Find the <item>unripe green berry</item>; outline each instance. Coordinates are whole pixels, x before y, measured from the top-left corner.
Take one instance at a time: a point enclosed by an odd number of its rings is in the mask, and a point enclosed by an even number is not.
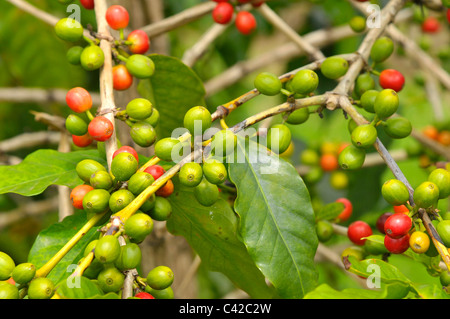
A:
[[[279,94],[282,87],[282,85],[280,79],[275,75],[271,73],[267,72],[262,72],[255,78],[254,83],[255,87],[260,93],[264,95],[273,96]]]
[[[290,82],[291,87],[295,93],[302,94],[308,94],[313,92],[317,88],[319,83],[319,79],[317,75],[314,71],[310,70],[300,70],[293,77]]]
[[[95,45],[90,45],[85,48],[82,53],[80,57],[80,61],[81,65],[85,70],[90,71],[96,70],[103,66],[105,57],[103,51],[99,46]]]
[[[349,67],[347,60],[346,60],[341,57],[335,56],[334,56],[326,58],[322,63],[321,66],[321,71],[324,76],[330,79],[337,79],[344,75],[347,71]]]
[[[128,115],[130,117],[137,120],[144,120],[148,118],[152,115],[153,111],[153,107],[151,102],[149,100],[142,98],[135,98],[128,103],[126,107],[126,112]]]

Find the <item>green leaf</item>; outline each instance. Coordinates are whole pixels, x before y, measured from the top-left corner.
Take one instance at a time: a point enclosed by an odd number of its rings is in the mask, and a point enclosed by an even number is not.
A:
[[[246,140],[238,135],[236,157],[234,163],[229,163],[229,173],[231,181],[236,185],[238,194],[235,203],[235,210],[241,218],[240,227],[240,233],[249,252],[258,267],[278,291],[282,298],[300,298],[317,285],[317,273],[314,263],[314,256],[318,245],[318,241],[315,229],[314,215],[308,191],[303,181],[293,166],[277,156],[268,154],[268,149],[251,140],[246,144]]]
[[[86,299],[95,297],[103,295],[103,291],[91,280],[83,276],[78,276],[78,277],[65,280],[61,281],[58,285],[56,293],[64,299]]]
[[[63,153],[49,149],[41,149],[27,156],[20,164],[11,166],[0,166],[0,175],[2,178],[0,181],[0,194],[7,193],[15,193],[26,196],[33,196],[42,193],[45,189],[51,185],[64,185],[72,188],[82,183],[81,179],[78,176],[75,169],[78,162],[84,159],[92,159],[97,161],[106,166],[105,160],[97,156],[99,152],[95,150],[83,151],[78,151],[67,153]]]
[[[319,220],[333,220],[341,213],[345,207],[343,203],[335,202],[324,205],[316,214],[316,218]]]
[[[176,58],[162,55],[154,54],[150,56],[155,64],[155,74],[150,78],[145,80],[141,80],[138,86],[138,90],[141,96],[150,100],[159,112],[160,116],[160,120],[157,129],[159,139],[160,138],[171,136],[173,130],[183,127],[183,121],[185,113],[191,108],[195,106],[205,106],[204,96],[205,92],[202,81],[193,70]]]
[[[355,288],[351,288],[345,289],[341,291],[336,290],[326,284],[321,284],[315,289],[304,296],[304,299],[374,299],[379,298],[380,292],[376,290],[360,289]]]
[[[238,219],[228,203],[224,200],[220,199],[210,207],[202,206],[195,198],[192,188],[183,187],[178,183],[178,178],[174,177],[175,192],[169,198],[174,212],[167,222],[167,228],[172,234],[183,236],[200,257],[202,261],[210,270],[220,272],[227,276],[235,285],[245,291],[254,298],[271,298],[274,294],[273,289],[267,286],[264,277],[256,267],[243,244],[238,238],[237,229]]]
[[[87,221],[86,213],[83,210],[73,215],[66,217],[63,221],[54,224],[39,233],[30,251],[28,261],[34,264],[38,269],[50,260],[84,225]],[[90,229],[73,248],[69,251],[49,274],[48,276],[53,282],[58,283],[69,276],[75,269],[76,265],[83,256],[84,250],[88,243],[93,240],[98,238],[99,234],[97,230],[100,226]]]
[[[413,288],[420,298],[425,299],[450,299],[450,296],[441,286],[429,284],[420,284],[414,283],[412,286]]]

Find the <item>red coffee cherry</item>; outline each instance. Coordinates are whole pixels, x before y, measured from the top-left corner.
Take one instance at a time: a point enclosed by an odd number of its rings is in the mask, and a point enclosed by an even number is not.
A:
[[[85,195],[89,192],[94,189],[91,185],[81,184],[83,185],[79,185],[72,189],[71,193],[70,194],[70,199],[72,203],[73,207],[77,208],[78,209],[83,209],[83,199]]]
[[[404,205],[400,205],[398,206],[393,206],[394,212],[397,213],[409,213],[409,209]]]
[[[438,19],[434,17],[430,16],[425,19],[422,24],[422,31],[426,33],[435,33],[439,31],[440,29],[440,23]]]
[[[255,17],[250,12],[246,11],[241,11],[237,13],[235,23],[236,27],[241,34],[247,35],[251,34],[256,28],[257,24]]]
[[[338,198],[335,202],[341,203],[344,204],[344,209],[337,217],[337,221],[340,222],[348,220],[351,216],[352,215],[353,207],[352,203],[346,198]]]
[[[124,152],[132,154],[136,159],[139,163],[139,159],[137,151],[133,148],[134,147],[124,145],[119,148],[114,152],[112,158],[113,156],[113,160],[116,155],[117,155]]]
[[[132,42],[132,44],[128,46],[131,52],[135,54],[143,54],[147,52],[149,50],[150,46],[150,41],[148,35],[142,30],[134,30],[128,35],[127,40],[128,41]]]
[[[92,136],[88,133],[87,133],[84,135],[80,136],[72,135],[72,139],[74,144],[79,147],[86,147],[92,144],[94,140],[93,140]]]
[[[132,86],[133,82],[133,77],[128,71],[128,70],[125,65],[121,64],[117,64],[119,65],[114,66],[112,70],[113,80],[113,88],[116,90],[121,91],[126,90]]]
[[[450,24],[450,8],[448,10],[447,8],[446,14],[447,20]]]
[[[71,108],[74,112],[78,113],[82,113],[91,109],[92,105],[92,98],[89,92],[85,89],[81,87],[76,87],[69,90],[66,95],[66,102],[70,109]]]
[[[398,92],[403,88],[405,81],[405,79],[403,75],[399,71],[392,69],[386,69],[381,72],[379,77],[379,81],[380,85],[383,89],[391,89],[397,92]]]
[[[85,9],[90,10],[94,9],[95,5],[94,0],[80,0],[81,5],[85,8]]]
[[[163,167],[159,165],[154,165],[147,167],[144,171],[152,175],[155,180],[156,180],[165,173],[165,171]]]
[[[135,295],[135,297],[136,297],[140,299],[155,299],[152,295],[146,292],[140,292]]]
[[[113,5],[108,8],[106,12],[106,16],[105,16],[108,24],[112,29],[117,30],[123,29],[127,27],[129,22],[129,14],[127,10],[122,6],[118,5]]]
[[[408,233],[412,226],[412,222],[411,218],[407,215],[403,213],[395,213],[387,219],[384,225],[384,233],[390,237],[397,239],[404,236]]]
[[[391,237],[387,235],[385,236],[384,240],[384,244],[386,248],[391,253],[396,254],[400,254],[406,251],[409,247],[409,243],[410,235],[408,234],[404,236],[397,239]]]
[[[88,128],[88,132],[92,137],[94,140],[98,141],[103,142],[109,139],[112,135],[114,131],[114,127],[112,122],[107,118],[103,116],[97,116],[90,122]]]
[[[233,16],[234,10],[234,6],[227,2],[220,2],[222,3],[218,3],[212,12],[212,16],[214,21],[217,23],[222,24],[226,24],[230,22]]]
[[[347,233],[348,238],[355,244],[360,246],[364,245],[364,244],[366,240],[362,238],[367,237],[373,234],[371,227],[365,222],[363,221],[356,221],[349,225]]]
[[[384,227],[385,223],[388,218],[394,214],[395,213],[390,212],[386,212],[379,216],[379,217],[376,222],[376,226],[377,230],[384,234],[385,234]]]

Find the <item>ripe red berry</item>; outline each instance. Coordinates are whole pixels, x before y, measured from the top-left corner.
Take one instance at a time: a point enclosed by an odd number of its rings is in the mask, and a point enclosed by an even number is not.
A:
[[[392,253],[395,254],[400,254],[404,252],[410,247],[409,243],[410,235],[408,234],[404,236],[397,239],[391,237],[386,235],[384,239],[384,244],[387,250]]]
[[[400,205],[398,206],[393,206],[394,212],[397,213],[409,213],[409,209],[404,205]]]
[[[94,9],[95,5],[94,0],[80,0],[81,5],[86,9],[90,10]]]
[[[94,189],[91,185],[81,184],[83,185],[79,185],[72,189],[71,193],[70,194],[70,199],[72,203],[73,207],[77,208],[78,209],[83,209],[83,199],[85,195],[89,192]]]
[[[376,222],[376,227],[381,233],[385,234],[384,227],[386,221],[389,217],[393,215],[393,213],[391,212],[386,212],[379,216],[379,217]]]
[[[384,233],[390,237],[397,239],[406,235],[412,226],[412,222],[411,218],[407,215],[403,213],[395,213],[387,219],[384,225]]]
[[[448,10],[447,8],[446,14],[447,20],[450,24],[450,8]]]
[[[92,137],[94,140],[102,142],[108,140],[112,135],[114,131],[114,127],[112,122],[107,118],[103,116],[98,116],[91,120],[91,121],[88,126],[88,132]]]
[[[213,20],[217,23],[222,24],[226,24],[230,22],[233,16],[234,10],[234,6],[227,2],[221,2],[216,5],[216,6],[212,12],[212,14]]]
[[[146,292],[140,292],[136,294],[135,297],[142,299],[155,299],[152,295]]]
[[[434,17],[430,16],[429,15],[422,23],[422,31],[426,33],[435,33],[439,31],[440,29],[440,24],[439,20]]]
[[[122,6],[118,5],[113,5],[108,8],[106,12],[106,16],[105,16],[108,24],[112,29],[117,30],[123,29],[127,27],[129,22],[129,14],[127,10]]]
[[[91,109],[92,105],[92,98],[90,94],[86,89],[80,87],[76,87],[69,90],[66,95],[66,102],[70,109],[71,108],[74,112],[78,113],[82,113],[86,111]]]
[[[398,92],[403,88],[405,81],[405,79],[403,75],[399,71],[392,69],[386,69],[381,72],[379,77],[379,81],[380,85],[383,89],[391,89],[397,92]]]
[[[165,173],[165,171],[162,166],[158,165],[154,165],[147,167],[144,171],[152,175],[155,180],[156,180]]]
[[[93,140],[92,135],[91,137],[89,133],[85,133],[87,134],[80,136],[72,135],[72,139],[74,144],[79,147],[86,147],[92,144],[93,142]]]
[[[113,88],[116,90],[121,91],[126,90],[132,86],[133,82],[133,77],[128,71],[128,70],[125,65],[121,64],[117,64],[119,65],[114,66],[112,70],[113,80]]]
[[[132,44],[128,46],[131,52],[135,54],[143,54],[147,52],[149,50],[150,46],[150,41],[148,35],[142,30],[134,30],[128,35],[127,40],[128,41],[132,42]]]
[[[124,152],[131,154],[135,157],[138,162],[139,162],[139,159],[137,151],[133,148],[134,147],[123,145],[125,146],[122,146],[114,152],[112,157],[114,158],[117,155]]]
[[[355,244],[361,246],[365,244],[363,243],[367,240],[362,238],[367,237],[373,234],[371,227],[365,222],[363,221],[356,221],[349,225],[347,232],[347,235],[350,240]]]
[[[257,24],[255,17],[250,12],[246,11],[241,11],[237,13],[236,17],[235,24],[239,32],[245,35],[248,35],[252,33],[256,28]]]
[[[339,198],[335,201],[344,204],[344,210],[337,216],[337,220],[340,222],[348,220],[352,214],[353,208],[352,203],[346,198]]]

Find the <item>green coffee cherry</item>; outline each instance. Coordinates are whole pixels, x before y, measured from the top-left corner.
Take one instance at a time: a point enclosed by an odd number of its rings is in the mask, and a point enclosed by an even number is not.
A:
[[[334,234],[334,230],[332,225],[329,221],[325,220],[320,220],[316,223],[315,227],[318,238],[320,242],[325,242],[329,240],[332,236]]]
[[[347,170],[353,170],[361,168],[364,163],[366,154],[366,152],[363,148],[357,147],[353,145],[349,145],[340,152],[338,157],[338,161],[341,168]]]
[[[351,134],[356,127],[358,127],[358,124],[351,118],[350,118],[347,125],[348,132]]]
[[[34,278],[36,271],[36,267],[31,263],[21,263],[15,267],[12,273],[12,277],[15,282],[19,284],[25,284],[29,282]]]
[[[224,164],[218,160],[216,159],[207,159],[203,164],[203,174],[208,181],[213,184],[220,184],[224,182],[226,180],[227,176],[227,170]]]
[[[74,114],[70,114],[66,119],[65,124],[66,128],[70,134],[74,135],[79,136],[85,135],[88,131],[88,123],[82,118],[77,115]]]
[[[113,181],[111,175],[106,171],[98,171],[91,175],[89,184],[96,189],[102,189],[109,190],[113,185]]]
[[[121,246],[121,252],[118,258],[115,262],[115,266],[120,270],[133,269],[139,267],[142,259],[142,253],[140,247],[135,243],[128,243],[125,245]]]
[[[430,173],[427,180],[433,183],[438,186],[439,192],[439,199],[443,199],[448,197],[449,195],[450,197],[450,172],[446,169],[441,168],[437,168]]]
[[[376,127],[370,124],[364,124],[358,126],[353,130],[351,134],[351,138],[353,145],[364,148],[368,147],[374,144],[376,140],[377,136],[377,132]]]
[[[151,288],[149,285],[146,285],[145,289],[145,293],[146,292],[150,294],[156,299],[174,299],[174,293],[172,287],[169,286],[169,287],[160,290]]]
[[[211,127],[212,121],[210,112],[205,107],[201,106],[195,106],[186,112],[184,119],[184,127],[188,129],[190,133],[194,136],[203,134],[207,129]]]
[[[158,221],[165,221],[171,216],[172,212],[172,207],[170,203],[166,198],[158,196],[156,196],[155,201],[155,203],[153,209],[148,213],[151,218]]]
[[[57,36],[61,39],[65,41],[71,42],[75,42],[79,40],[83,37],[83,33],[84,31],[83,27],[76,19],[70,18],[64,18],[59,20],[55,26],[55,32]]]
[[[155,147],[155,155],[159,158],[165,161],[171,162],[181,158],[182,154],[182,143],[177,138],[168,137],[160,140],[156,142]]]
[[[326,78],[333,79],[337,79],[344,75],[348,70],[349,66],[348,61],[344,59],[341,57],[336,56],[332,56],[325,59],[322,63],[320,68],[322,73]]]
[[[254,83],[255,88],[262,94],[264,95],[273,96],[279,94],[281,90],[282,86],[282,84],[279,78],[275,75],[271,73],[267,72],[262,72],[255,78]]]
[[[374,106],[375,100],[378,95],[379,92],[375,90],[367,90],[361,95],[360,102],[361,106],[368,112],[371,113],[375,113]]]
[[[89,242],[89,243],[85,248],[83,255],[85,258],[94,248],[95,250],[95,247],[98,241],[98,239],[96,239]]]
[[[90,71],[96,70],[103,66],[105,57],[103,51],[99,46],[95,45],[91,45],[84,48],[84,49],[80,57],[80,61],[81,65],[85,70]]]
[[[126,66],[127,70],[134,76],[139,79],[143,79],[150,78],[154,73],[155,69],[155,65],[153,61],[148,57],[144,55],[137,54],[133,54],[127,59]]]
[[[364,244],[364,248],[369,254],[374,255],[380,255],[388,252],[384,244],[384,235],[375,234],[370,236],[370,239],[367,239]]]
[[[376,84],[375,81],[370,74],[371,73],[361,73],[357,78],[355,82],[355,86],[354,91],[357,97],[361,97],[366,91],[374,89]]]
[[[153,106],[153,110],[151,116],[145,119],[144,122],[148,123],[149,124],[154,127],[156,127],[158,125],[160,117],[159,111],[155,108]]]
[[[200,164],[195,162],[190,162],[185,164],[184,164],[181,168],[179,172],[179,179],[181,184],[185,186],[192,187],[199,185],[202,180],[203,176],[203,172],[202,168]]]
[[[392,40],[390,38],[386,37],[381,37],[376,40],[371,49],[370,56],[373,62],[378,63],[385,61],[392,54],[394,50],[394,44]]]
[[[439,199],[439,189],[437,185],[431,182],[427,181],[420,184],[414,191],[413,198],[415,203],[418,207],[423,208],[436,207],[437,203]]]
[[[442,220],[437,224],[436,229],[445,246],[448,247],[450,247],[450,220]]]
[[[395,179],[390,179],[383,184],[381,190],[383,198],[390,204],[393,206],[398,206],[403,204],[409,200],[409,193],[408,189],[402,181]]]
[[[3,252],[0,252],[0,281],[8,280],[10,278],[15,267],[16,266],[14,260],[7,254]]]
[[[174,274],[172,270],[168,267],[166,266],[157,266],[150,271],[147,276],[147,283],[151,288],[159,290],[165,289],[171,286],[174,280]]]
[[[194,195],[197,200],[201,205],[206,206],[210,206],[214,204],[219,198],[219,191],[217,185],[211,183],[205,178],[203,178],[199,185],[194,188]]]
[[[128,189],[133,195],[137,196],[148,187],[155,181],[152,175],[146,172],[137,171],[134,175],[130,176],[132,177],[128,180]]]
[[[98,259],[102,264],[112,263],[119,257],[120,253],[120,245],[118,240],[115,236],[111,235],[105,235],[99,239],[95,246],[94,254],[96,259]]]
[[[399,139],[405,138],[405,137],[409,136],[412,131],[412,127],[411,123],[408,119],[401,117],[395,117],[387,119],[383,126],[386,133],[386,134],[392,138]]]
[[[123,287],[125,277],[116,267],[110,266],[100,272],[97,278],[97,283],[98,281],[99,286],[104,293],[117,292]]]
[[[385,89],[380,91],[375,100],[374,104],[374,108],[375,112],[379,117],[380,119],[384,119],[389,117],[394,114],[397,110],[399,105],[399,98],[397,92],[391,89]]]
[[[146,236],[152,232],[153,228],[153,221],[150,216],[144,213],[136,213],[130,217],[125,221],[124,228],[126,234],[135,242],[140,242],[144,240]]]
[[[94,160],[88,159],[87,159],[80,161],[76,166],[76,171],[78,175],[84,182],[88,183],[90,182],[90,178],[92,175],[98,171],[103,170],[101,171],[106,171],[106,169],[103,165],[98,162]]]
[[[156,131],[153,126],[144,121],[140,121],[135,123],[131,126],[130,133],[130,135],[133,141],[137,144],[142,147],[148,147],[154,144],[156,140]]]
[[[119,181],[125,181],[129,180],[132,175],[135,174],[138,168],[138,162],[135,157],[131,153],[123,152],[116,155],[113,159],[111,163],[111,172],[114,177]]]
[[[29,299],[49,299],[53,296],[55,289],[55,287],[53,283],[50,279],[42,277],[37,277],[30,282],[28,289],[28,295]]]
[[[85,211],[89,214],[95,214],[104,212],[109,208],[109,204],[110,194],[107,190],[103,189],[93,189],[86,194],[83,199],[83,207]]]
[[[81,55],[84,49],[83,47],[79,46],[73,46],[67,51],[66,56],[67,59],[70,64],[75,65],[80,65],[81,61],[80,62]]]
[[[153,111],[153,107],[151,102],[149,100],[142,98],[135,98],[128,103],[126,107],[126,112],[128,115],[130,117],[137,120],[144,120],[148,118],[152,115]]]
[[[215,134],[212,138],[211,143],[211,155],[221,157],[227,156],[233,153],[237,143],[237,136],[230,130],[221,130]]]
[[[140,208],[141,211],[148,214],[155,206],[156,198],[157,196],[154,194],[152,194],[149,199],[148,198]]]
[[[270,127],[267,133],[267,147],[276,153],[280,154],[287,150],[290,144],[292,138],[290,129],[286,125],[282,124],[275,124]]]
[[[289,114],[286,120],[287,123],[295,125],[301,124],[307,121],[308,120],[310,115],[309,110],[308,108],[302,108],[295,110]]]
[[[113,213],[116,213],[123,209],[131,203],[135,198],[135,197],[132,192],[126,189],[120,189],[112,193],[109,199],[109,207]]]
[[[18,288],[14,285],[7,282],[0,282],[0,300],[15,299],[19,299],[19,292]]]
[[[314,71],[310,70],[299,70],[290,81],[290,85],[292,89],[295,93],[302,94],[308,94],[313,92],[318,87],[319,81],[318,75]]]
[[[353,16],[349,22],[349,25],[353,31],[358,33],[363,32],[366,28],[366,20],[364,17],[360,16]]]

